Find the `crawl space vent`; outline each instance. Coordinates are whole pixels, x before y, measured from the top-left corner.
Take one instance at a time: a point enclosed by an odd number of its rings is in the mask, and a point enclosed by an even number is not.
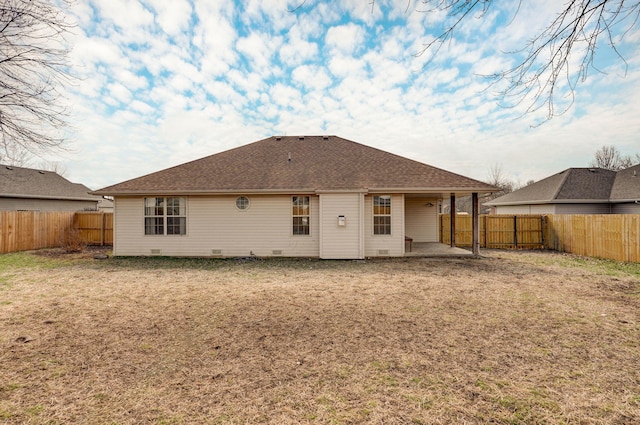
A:
[[[377,252],[379,256],[388,256],[389,254],[389,250],[385,249],[383,250],[378,250]]]
[[[150,251],[152,255],[157,255],[161,254],[161,250],[159,249],[151,249],[151,251]]]

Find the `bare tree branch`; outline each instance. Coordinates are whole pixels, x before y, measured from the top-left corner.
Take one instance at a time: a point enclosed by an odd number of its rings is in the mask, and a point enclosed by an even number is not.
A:
[[[597,50],[604,42],[628,68],[627,62],[616,46],[637,24],[640,17],[640,0],[571,0],[564,5],[562,10],[542,32],[535,36],[520,50],[506,53],[525,56],[515,67],[486,76],[494,88],[505,82],[507,87],[499,90],[497,97],[502,107],[511,107],[522,104],[526,105],[525,114],[545,110],[546,120],[562,114],[573,105],[575,90],[580,83],[585,81],[591,70],[601,72],[594,63]],[[406,12],[415,3],[415,11],[421,13],[444,13],[449,20],[444,31],[425,44],[415,56],[421,56],[429,52],[433,55],[424,66],[429,64],[445,44],[452,41],[456,32],[462,24],[472,18],[484,18],[495,0],[407,0]],[[514,18],[523,4],[520,0]],[[373,7],[375,0],[367,0]]]
[[[512,106],[526,102],[526,114],[546,108],[546,120],[550,119],[565,112],[573,103],[575,90],[578,84],[585,81],[591,69],[600,72],[593,62],[600,42],[604,41],[627,67],[627,63],[617,48],[612,26],[627,25],[620,38],[637,25],[640,14],[640,2],[624,0],[572,0],[566,4],[563,10],[542,32],[531,39],[523,50],[509,53],[516,54],[524,54],[524,59],[513,68],[488,76],[496,84],[503,81],[507,83],[507,88],[500,91],[497,97],[504,106]],[[455,30],[471,16],[484,17],[493,2],[492,0],[422,0],[420,4],[432,6],[426,11],[436,11],[445,12],[452,21],[443,33],[425,45],[418,56],[433,48],[436,54],[443,44],[453,38]],[[574,57],[578,58],[576,70],[572,62]],[[569,102],[562,100],[568,94],[564,87],[568,88]]]
[[[65,43],[64,35],[73,27],[66,22],[61,10],[48,0],[0,0],[0,160],[12,162],[12,156],[22,157],[22,151],[37,154],[62,147],[63,139],[59,133],[66,125],[66,109],[61,103],[61,86],[69,81],[70,75],[67,60],[68,49]]]

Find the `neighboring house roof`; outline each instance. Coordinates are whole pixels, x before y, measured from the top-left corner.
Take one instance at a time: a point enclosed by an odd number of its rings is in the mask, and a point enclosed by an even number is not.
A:
[[[639,164],[617,172],[616,178],[612,188],[610,198],[612,202],[623,202],[636,201],[640,200],[640,164]]]
[[[640,164],[618,172],[599,168],[570,168],[525,187],[497,198],[484,204],[492,206],[561,203],[600,203],[621,202],[640,199]]]
[[[185,194],[247,192],[306,192],[352,190],[387,191],[405,192],[430,190],[447,192],[491,192],[497,189],[485,183],[335,136],[275,136],[233,149],[104,188],[93,193],[105,195],[123,195],[165,193]]]
[[[98,201],[99,197],[90,194],[91,190],[82,184],[73,183],[54,172],[34,169],[10,166],[4,165],[0,165],[0,197],[43,199],[70,200]]]

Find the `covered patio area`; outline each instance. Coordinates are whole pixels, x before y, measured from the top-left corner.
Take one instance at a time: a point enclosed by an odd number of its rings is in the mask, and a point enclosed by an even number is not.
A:
[[[413,242],[410,247],[408,241],[406,244],[404,257],[430,257],[434,258],[449,257],[474,257],[475,255],[471,250],[455,247],[437,242]]]

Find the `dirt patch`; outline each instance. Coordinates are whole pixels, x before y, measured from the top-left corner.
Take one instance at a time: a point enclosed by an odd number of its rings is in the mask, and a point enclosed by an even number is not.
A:
[[[255,261],[188,259],[112,259],[98,261],[83,257],[73,264],[49,269],[27,268],[0,274],[0,367],[0,419],[8,423],[267,423],[282,424],[305,423],[435,424],[442,423],[550,423],[619,424],[640,422],[640,302],[638,278],[622,274],[613,276],[568,264],[558,254],[495,252],[480,260],[410,259],[365,261],[328,261],[306,260]]]
[[[54,248],[38,250],[31,252],[35,255],[48,258],[59,259],[69,259],[73,260],[82,259],[88,259],[96,257],[103,259],[111,255],[112,250],[112,246],[92,246],[84,246],[81,250],[67,250],[63,248]]]

